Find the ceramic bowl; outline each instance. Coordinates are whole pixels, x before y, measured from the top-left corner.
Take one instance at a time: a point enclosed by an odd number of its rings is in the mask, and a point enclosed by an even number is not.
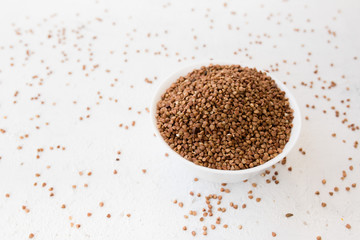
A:
[[[301,124],[301,117],[298,105],[294,97],[289,90],[285,87],[283,83],[270,75],[274,80],[279,88],[285,92],[291,107],[294,111],[293,127],[291,133],[290,138],[282,152],[274,158],[261,165],[252,168],[241,170],[221,170],[209,168],[197,165],[181,156],[172,149],[170,147],[163,139],[157,127],[156,114],[157,103],[165,92],[180,76],[184,76],[195,69],[198,69],[203,66],[207,66],[211,64],[216,65],[216,64],[223,65],[242,65],[236,62],[206,62],[196,64],[180,69],[163,80],[163,81],[158,88],[152,100],[151,113],[152,124],[155,132],[163,151],[170,153],[169,160],[179,161],[179,165],[184,167],[186,172],[187,171],[191,172],[196,177],[213,182],[228,183],[238,182],[249,178],[255,175],[259,175],[261,172],[282,160],[291,150],[294,146],[300,134]]]

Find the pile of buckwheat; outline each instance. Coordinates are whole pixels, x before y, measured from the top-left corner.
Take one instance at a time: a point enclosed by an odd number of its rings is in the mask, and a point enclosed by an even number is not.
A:
[[[263,72],[250,68],[237,65],[212,65],[196,69],[184,76],[179,78],[162,96],[157,105],[156,120],[161,135],[169,146],[183,157],[199,165],[215,169],[230,170],[237,170],[251,168],[263,164],[281,153],[289,139],[292,127],[293,113],[288,100],[285,96],[285,92],[278,88],[274,80]]]

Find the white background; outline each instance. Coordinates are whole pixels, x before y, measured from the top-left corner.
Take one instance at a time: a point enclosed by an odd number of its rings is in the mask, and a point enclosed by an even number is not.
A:
[[[359,141],[359,131],[352,132],[347,126],[352,123],[358,126],[360,117],[360,70],[359,66],[360,50],[359,40],[360,4],[356,0],[337,1],[129,1],[0,1],[0,128],[7,132],[0,134],[0,239],[27,239],[32,232],[36,239],[193,239],[190,231],[197,231],[196,238],[213,239],[315,239],[320,236],[324,239],[360,239],[360,153],[353,146],[355,140]],[[279,164],[267,177],[257,176],[246,183],[228,184],[231,193],[224,194],[221,206],[227,208],[226,213],[214,212],[223,222],[214,230],[208,230],[208,236],[202,237],[202,226],[215,223],[215,217],[199,222],[200,213],[205,206],[204,195],[219,194],[220,185],[201,180],[194,182],[194,178],[169,158],[164,157],[165,152],[153,135],[149,115],[146,111],[157,86],[164,77],[191,63],[210,59],[233,61],[266,70],[279,69],[270,75],[285,82],[299,102],[303,117],[302,133],[296,147],[288,156],[286,167]],[[280,184],[265,183],[277,170]],[[247,204],[247,209],[233,210],[228,203]],[[260,203],[248,198],[249,190],[262,199]],[[198,216],[183,218],[191,210],[197,210]],[[183,209],[171,202],[176,199],[184,203]],[[203,194],[201,198],[189,196],[190,191]],[[67,150],[52,150],[48,147],[59,145]],[[336,185],[340,190],[332,196],[328,194]],[[359,184],[348,192],[344,189],[353,183]],[[120,123],[130,126],[129,131],[118,127]],[[38,160],[36,157],[38,148],[44,148]],[[49,196],[49,187],[54,187],[54,197]],[[347,177],[341,181],[342,170],[347,171]],[[71,222],[82,225],[79,229],[70,226]],[[337,119],[332,106],[341,113]],[[328,90],[332,80],[338,85]],[[299,153],[299,147],[306,151],[306,156]],[[285,213],[293,213],[294,217],[286,218]],[[306,108],[306,104],[315,105],[315,109]],[[152,80],[153,84],[145,83],[144,78]],[[101,200],[105,204],[103,208],[98,207]],[[327,202],[326,208],[321,207],[321,202]],[[321,182],[322,178],[328,180],[324,186]],[[276,238],[271,237],[272,231],[277,233]],[[340,123],[346,116],[348,123]],[[130,127],[132,121],[136,121],[135,127]],[[259,185],[255,188],[251,187],[252,182]],[[223,223],[230,226],[226,229],[222,228]],[[30,136],[25,139],[19,139],[26,134]],[[188,231],[183,231],[182,226],[187,226]],[[25,205],[30,212],[21,209]],[[353,226],[349,231],[346,224]],[[30,99],[39,95],[38,100]],[[66,40],[59,41],[65,35]]]

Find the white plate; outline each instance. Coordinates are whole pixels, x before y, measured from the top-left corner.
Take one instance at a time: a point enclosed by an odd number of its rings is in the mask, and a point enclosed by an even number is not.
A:
[[[187,171],[191,171],[194,175],[196,177],[208,180],[214,182],[229,183],[238,182],[249,178],[268,168],[282,160],[290,151],[294,146],[300,134],[301,126],[301,117],[299,108],[294,97],[288,89],[278,80],[274,78],[269,74],[276,83],[278,87],[286,93],[286,97],[289,99],[290,105],[294,112],[293,126],[289,140],[282,152],[274,158],[261,165],[252,168],[241,170],[221,170],[209,168],[194,164],[194,163],[182,157],[172,149],[168,145],[161,136],[156,125],[156,106],[162,95],[180,76],[185,76],[190,72],[203,66],[208,66],[209,64],[230,65],[242,65],[235,62],[205,62],[192,65],[184,68],[172,74],[163,80],[156,92],[152,100],[151,113],[152,124],[157,137],[160,141],[161,145],[165,151],[170,152],[170,158],[180,162],[180,165],[185,167]]]

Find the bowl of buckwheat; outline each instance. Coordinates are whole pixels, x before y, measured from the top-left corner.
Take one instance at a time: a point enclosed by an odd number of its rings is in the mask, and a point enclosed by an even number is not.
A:
[[[196,176],[214,182],[238,182],[260,174],[265,170],[285,158],[294,146],[300,134],[301,124],[301,118],[299,108],[294,97],[284,84],[270,76],[266,72],[234,63],[218,62],[210,62],[188,66],[172,74],[163,81],[156,92],[152,102],[151,115],[155,133],[164,149],[170,153],[169,157],[177,161]]]

